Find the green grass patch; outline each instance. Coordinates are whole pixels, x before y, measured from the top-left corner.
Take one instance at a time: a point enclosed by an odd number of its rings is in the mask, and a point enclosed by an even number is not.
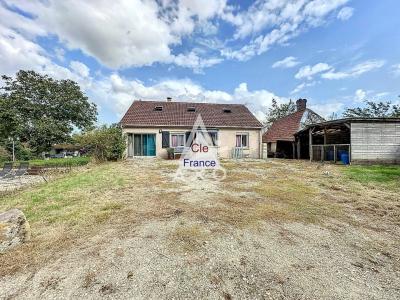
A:
[[[61,223],[73,225],[88,221],[100,211],[104,214],[122,208],[122,204],[118,203],[118,199],[114,199],[110,196],[106,196],[108,191],[122,189],[126,184],[126,178],[121,174],[117,164],[113,163],[107,163],[82,171],[73,171],[53,181],[17,193],[0,196],[0,211],[4,211],[13,207],[21,209],[27,216],[29,222],[56,223]]]
[[[344,173],[351,179],[359,182],[366,183],[372,183],[391,184],[400,182],[400,166],[393,166],[376,165],[372,166],[351,166],[344,169]]]
[[[30,167],[36,166],[51,167],[72,167],[81,166],[85,165],[89,163],[91,159],[90,157],[75,157],[71,158],[57,158],[45,160],[41,159],[32,160],[28,160]],[[19,162],[21,161],[18,161],[13,165],[18,166]],[[4,164],[4,162],[0,164],[1,168]]]

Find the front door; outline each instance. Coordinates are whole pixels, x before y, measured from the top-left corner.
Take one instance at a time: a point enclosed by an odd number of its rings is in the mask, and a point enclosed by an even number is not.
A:
[[[156,149],[155,134],[134,134],[133,139],[133,155],[136,156],[156,156]]]

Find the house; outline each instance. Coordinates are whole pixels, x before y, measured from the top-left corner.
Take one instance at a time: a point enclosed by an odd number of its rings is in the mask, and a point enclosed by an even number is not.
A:
[[[309,125],[301,130],[295,135],[296,142],[303,151],[300,153],[299,158],[309,159],[312,161],[330,161],[334,162],[341,161],[351,162],[359,164],[365,163],[369,164],[379,163],[400,164],[400,118],[348,118],[318,123]]]
[[[307,99],[298,99],[296,102],[296,112],[293,113],[275,121],[269,129],[262,135],[262,141],[267,152],[269,157],[298,158],[301,152],[308,151],[308,148],[304,149],[298,148],[299,146],[295,141],[295,134],[310,124],[325,121],[322,117],[310,109],[307,108]]]
[[[167,148],[177,149],[190,145],[189,136],[198,115],[200,115],[214,147],[217,147],[218,156],[222,158],[231,158],[234,149],[241,148],[244,157],[261,158],[261,131],[262,125],[245,105],[237,104],[218,104],[208,103],[174,102],[170,97],[165,101],[134,101],[123,117],[120,123],[124,132],[127,136],[127,151],[126,156],[129,158],[138,156],[167,157]]]

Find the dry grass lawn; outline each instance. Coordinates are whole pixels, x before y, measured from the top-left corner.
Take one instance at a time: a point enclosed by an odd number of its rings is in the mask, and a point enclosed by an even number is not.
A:
[[[211,176],[183,182],[173,180],[178,165],[176,161],[146,159],[84,167],[46,183],[10,194],[0,196],[0,211],[15,207],[19,208],[25,213],[32,228],[32,241],[18,248],[0,255],[0,299],[21,299],[87,298],[184,299],[400,299],[400,168],[387,169],[378,167],[365,168],[315,164],[299,161],[273,160],[223,161],[228,176],[222,181],[213,181]]]

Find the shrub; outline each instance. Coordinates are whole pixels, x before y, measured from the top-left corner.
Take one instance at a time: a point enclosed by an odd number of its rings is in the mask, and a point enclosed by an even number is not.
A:
[[[124,152],[126,148],[126,141],[119,126],[114,124],[109,127],[105,125],[77,136],[75,138],[79,144],[83,146],[88,153],[91,154],[94,159],[98,161],[107,161],[109,160],[114,161],[122,158]]]
[[[91,161],[91,157],[75,157],[71,158],[56,158],[44,160],[45,159],[39,159],[29,160],[29,166],[32,167],[74,167],[86,165]],[[0,167],[2,167],[4,163],[0,162]],[[17,161],[16,164],[17,164],[21,161]]]
[[[174,159],[174,148],[167,148],[166,151],[167,151],[168,159]]]
[[[20,160],[25,161],[32,159],[34,157],[32,149],[30,148],[29,147],[28,143],[23,143],[18,140],[16,140],[14,144],[14,148],[16,160]],[[13,147],[12,141],[8,140],[7,139],[5,144],[4,144],[6,151],[8,151],[10,159],[12,155]]]
[[[29,148],[27,144],[21,143],[21,145],[16,151],[16,155],[17,159],[26,161],[29,160],[30,160],[35,157],[34,156],[33,151]]]
[[[11,160],[11,155],[9,153],[4,147],[0,146],[0,162],[8,161]]]

